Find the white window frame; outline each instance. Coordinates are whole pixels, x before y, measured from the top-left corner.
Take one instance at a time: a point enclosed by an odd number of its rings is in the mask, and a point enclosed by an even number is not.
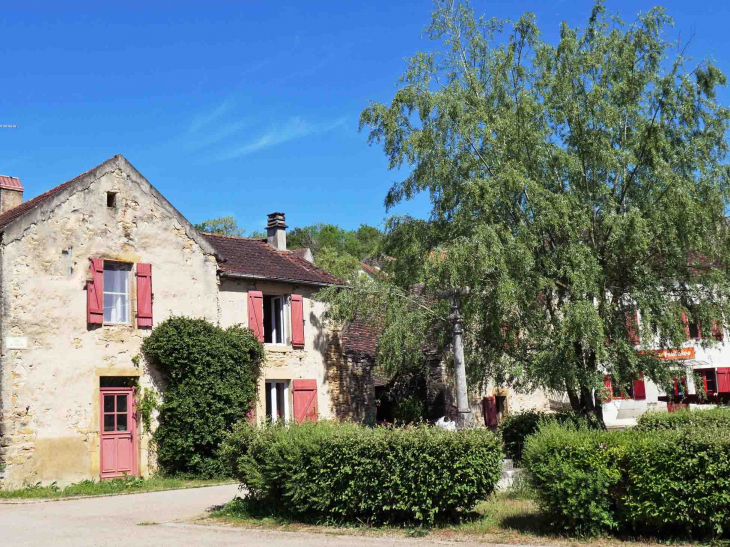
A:
[[[265,345],[270,345],[283,346],[287,345],[287,327],[286,306],[287,300],[284,295],[264,295],[270,297],[270,325],[272,342],[266,342]],[[276,342],[277,337],[276,318],[276,313],[279,313],[281,318],[280,322],[281,328],[281,342]]]
[[[130,278],[132,271],[131,265],[110,261],[103,261],[103,272],[107,271],[107,266],[110,266],[109,271],[123,271],[127,273],[126,278],[126,292],[119,292],[107,291],[106,283],[104,283],[104,289],[102,297],[103,301],[106,294],[126,296],[126,316],[125,321],[106,321],[106,308],[103,309],[103,323],[111,325],[130,325],[131,308],[130,287]]]
[[[278,422],[278,418],[274,413],[274,409],[278,409],[278,386],[282,386],[283,407],[284,415],[283,417],[284,423],[288,424],[291,418],[290,414],[289,395],[289,380],[266,380],[265,385],[271,404],[271,415],[266,414],[267,419],[274,423]]]

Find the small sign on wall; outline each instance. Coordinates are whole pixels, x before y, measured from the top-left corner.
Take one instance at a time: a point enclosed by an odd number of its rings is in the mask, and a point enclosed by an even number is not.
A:
[[[20,337],[6,336],[6,349],[27,349],[28,345],[27,337]]]

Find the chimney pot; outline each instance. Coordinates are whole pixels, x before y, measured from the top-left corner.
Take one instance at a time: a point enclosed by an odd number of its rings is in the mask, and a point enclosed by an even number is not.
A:
[[[4,213],[9,210],[23,203],[23,193],[24,189],[19,178],[15,177],[0,175],[0,214]]]
[[[267,233],[267,243],[273,248],[280,251],[284,251],[287,249],[286,242],[286,232],[287,226],[285,223],[285,214],[282,212],[276,212],[268,214]]]

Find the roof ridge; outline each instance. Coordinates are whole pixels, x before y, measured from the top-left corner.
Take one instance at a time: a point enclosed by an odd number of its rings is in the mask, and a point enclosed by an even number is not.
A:
[[[23,216],[43,203],[47,199],[66,188],[76,181],[120,156],[121,155],[117,154],[94,167],[82,173],[67,181],[60,184],[9,210],[4,213],[0,214],[0,229],[17,219]]]
[[[209,232],[201,231],[199,232],[204,235],[237,240],[244,240],[251,241],[264,242],[263,238],[245,237],[241,236],[237,236],[227,235]]]

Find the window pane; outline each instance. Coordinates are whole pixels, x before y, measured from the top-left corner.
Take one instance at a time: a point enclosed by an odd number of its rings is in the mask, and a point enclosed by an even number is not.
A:
[[[107,414],[109,415],[104,415],[104,431],[107,432],[113,432],[115,429],[115,414]]]
[[[104,321],[112,323],[126,323],[128,320],[128,297],[125,295],[117,295],[104,293]]]
[[[272,343],[273,324],[272,313],[272,297],[265,295],[263,298],[263,307],[264,339],[264,343]]]
[[[285,398],[284,393],[285,384],[281,382],[277,382],[276,386],[277,396],[277,412],[278,410],[277,418],[286,418],[285,413]]]
[[[276,339],[276,343],[283,344],[282,317],[282,299],[278,298],[274,300],[274,315],[275,319]]]
[[[117,414],[117,431],[127,431],[127,414]]]
[[[118,395],[117,398],[117,412],[127,412],[127,395]]]
[[[266,404],[266,414],[270,419],[272,412],[272,404],[270,388],[270,383],[267,382],[265,385],[265,390],[266,396],[265,394]]]
[[[127,293],[127,277],[129,272],[128,270],[112,269],[104,269],[104,292],[120,292]]]
[[[104,396],[104,412],[113,412],[115,411],[114,402],[115,397],[112,395],[106,395],[108,396]]]

